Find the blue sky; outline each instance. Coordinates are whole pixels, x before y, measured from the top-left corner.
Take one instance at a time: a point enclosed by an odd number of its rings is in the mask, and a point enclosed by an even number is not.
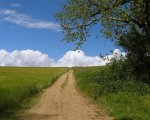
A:
[[[74,47],[74,43],[70,43],[60,42],[62,40],[63,36],[62,31],[60,31],[59,23],[57,23],[53,14],[61,10],[61,6],[67,1],[65,0],[12,0],[0,0],[0,49],[7,50],[5,51],[11,52],[15,50],[19,51],[28,49],[33,50],[37,50],[48,55],[49,57],[55,59],[53,60],[57,60],[59,59],[68,51],[74,50],[75,46]],[[82,50],[86,55],[91,56],[98,56],[100,52],[104,55],[108,53],[110,55],[110,51],[115,49],[116,47],[111,41],[104,38],[99,32],[99,26],[96,26],[91,32],[91,37],[88,38],[86,43],[82,46]],[[96,36],[99,35],[98,39]]]

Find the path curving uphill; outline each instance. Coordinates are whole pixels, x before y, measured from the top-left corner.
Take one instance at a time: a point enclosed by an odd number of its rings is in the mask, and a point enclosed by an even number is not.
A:
[[[80,95],[80,93],[76,90],[74,77],[73,76],[73,70],[70,70],[69,72],[62,75],[54,84],[43,93],[39,99],[39,100],[35,106],[34,106],[25,113],[22,118],[24,120],[111,120],[111,118],[110,118],[104,114],[101,110],[98,109],[93,105],[87,99]]]

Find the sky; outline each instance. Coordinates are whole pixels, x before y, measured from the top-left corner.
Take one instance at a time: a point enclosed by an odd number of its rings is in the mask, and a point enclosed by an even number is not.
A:
[[[95,26],[91,31],[91,36],[87,40],[83,46],[81,50],[73,51],[75,47],[74,43],[60,42],[63,38],[63,34],[60,25],[56,22],[56,18],[54,16],[55,13],[61,10],[62,5],[66,3],[66,0],[0,0],[0,66],[83,66],[104,65],[105,61],[102,60],[98,57],[100,53],[104,55],[108,54],[111,55],[110,51],[114,49],[114,57],[116,52],[116,51],[120,54],[121,51],[114,45],[114,43],[107,39],[99,32],[101,26]],[[100,36],[96,39],[97,34]]]

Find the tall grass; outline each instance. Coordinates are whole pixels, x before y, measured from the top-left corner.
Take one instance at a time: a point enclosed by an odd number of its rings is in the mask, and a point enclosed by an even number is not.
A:
[[[149,120],[150,118],[150,85],[149,85],[145,83],[135,81],[130,79],[131,80],[121,80],[116,78],[116,79],[113,78],[108,67],[90,67],[86,68],[74,68],[74,74],[77,81],[76,80],[77,85],[82,92],[91,97],[94,101],[100,105],[102,105],[109,112],[110,116],[113,116],[115,120]]]
[[[56,79],[59,76],[67,70],[66,68],[34,68],[8,67],[0,67],[0,112],[1,114],[9,110],[12,110],[20,108],[21,106],[22,101],[26,99],[45,88],[51,85]]]

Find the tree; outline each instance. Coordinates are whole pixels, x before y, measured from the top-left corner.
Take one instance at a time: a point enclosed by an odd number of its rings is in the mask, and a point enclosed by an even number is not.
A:
[[[127,52],[126,58],[124,62],[127,63],[124,65],[128,66],[127,71],[131,71],[129,72],[134,75],[136,80],[144,81],[145,82],[150,83],[150,41],[149,37],[147,37],[146,33],[144,33],[140,32],[135,29],[132,29],[129,33],[120,38],[120,41],[119,39],[118,44],[124,48]],[[124,67],[123,69],[125,69]]]
[[[78,47],[79,46],[82,45],[86,39],[90,34],[89,30],[96,24],[99,24],[101,32],[103,32],[105,36],[115,40],[121,37],[123,34],[128,33],[130,28],[134,26],[135,27],[140,31],[145,32],[149,35],[150,35],[150,1],[148,0],[68,0],[68,3],[64,5],[62,10],[58,13],[56,13],[56,17],[58,21],[63,29],[64,33],[64,39],[68,42],[72,41],[76,43]]]
[[[129,68],[131,72],[137,79],[141,79],[143,81],[150,82],[150,70],[149,72],[150,64],[150,0],[68,0],[68,1],[63,7],[62,11],[56,13],[56,17],[62,28],[64,33],[64,39],[68,42],[75,42],[78,48],[79,47],[86,41],[86,39],[90,34],[90,30],[96,24],[100,26],[100,31],[107,37],[115,41],[117,45],[122,47],[128,53],[124,62],[127,62],[123,65],[129,66],[125,68]],[[143,77],[139,77],[140,74]]]

